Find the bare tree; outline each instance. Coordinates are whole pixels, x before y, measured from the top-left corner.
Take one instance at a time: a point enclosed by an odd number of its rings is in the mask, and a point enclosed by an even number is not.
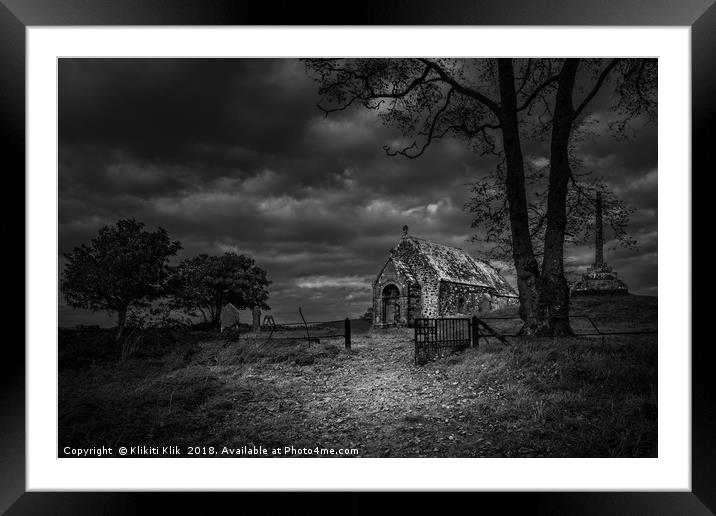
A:
[[[319,84],[319,92],[328,102],[328,106],[319,106],[327,114],[356,105],[378,112],[385,123],[400,127],[406,136],[412,136],[413,140],[400,149],[385,147],[386,153],[414,159],[422,155],[433,141],[449,135],[465,140],[481,154],[503,154],[505,161],[505,188],[509,211],[513,260],[517,272],[521,319],[531,325],[537,314],[539,269],[529,234],[529,222],[525,186],[524,164],[519,131],[518,113],[526,109],[556,81],[556,76],[552,75],[549,61],[525,60],[516,75],[512,59],[485,60],[423,59],[316,59],[306,61],[309,69],[314,73]]]
[[[500,184],[492,198],[504,201],[504,208],[493,214],[483,213],[489,235],[491,221],[501,228],[509,228],[509,250],[516,270],[523,332],[527,334],[569,333],[569,324],[554,324],[558,318],[568,314],[569,306],[563,267],[563,245],[569,226],[567,185],[571,179],[576,186],[571,170],[569,149],[575,125],[589,103],[620,63],[609,64],[595,76],[586,95],[574,109],[575,79],[580,60],[534,59],[420,59],[306,59],[307,67],[315,76],[326,104],[318,106],[327,114],[357,105],[377,112],[385,123],[400,128],[409,141],[397,148],[385,147],[386,153],[414,159],[422,155],[434,140],[449,136],[463,140],[480,154],[494,154],[498,159]],[[537,223],[528,200],[526,170],[521,141],[522,134],[531,124],[536,132],[550,130],[552,135],[550,169],[545,214]],[[634,91],[643,92],[631,86],[627,73],[634,67],[630,65],[623,75],[626,79],[617,83],[623,110],[630,117],[641,111],[644,106],[635,98]],[[542,271],[547,267],[545,279],[538,262],[533,239],[539,233],[544,234],[542,250]],[[505,214],[508,224],[500,226],[504,221],[500,216]],[[598,62],[588,63],[591,71]],[[637,78],[632,71],[631,83]],[[559,306],[553,306],[556,298]]]

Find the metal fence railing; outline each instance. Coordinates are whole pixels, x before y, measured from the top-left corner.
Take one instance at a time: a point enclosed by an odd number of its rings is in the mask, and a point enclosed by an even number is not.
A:
[[[562,316],[569,319],[574,336],[599,337],[603,344],[605,341],[605,337],[618,335],[643,335],[658,334],[657,330],[651,328],[634,330],[630,329],[606,331],[598,326],[596,321],[591,316],[584,314]],[[480,321],[487,321],[492,328],[504,338],[510,338],[519,337],[523,322],[519,317],[489,317],[480,317]],[[481,333],[480,337],[488,337]]]
[[[470,318],[420,318],[415,320],[414,329],[415,363],[421,365],[448,352],[478,346],[481,338],[487,342],[492,338],[506,345],[510,345],[508,338],[519,337],[522,326],[522,320],[518,317],[481,317],[474,316]],[[581,314],[567,316],[575,336],[594,337],[599,337],[604,345],[605,337],[619,335],[643,335],[658,334],[657,330],[652,329],[603,331],[590,316]]]
[[[341,320],[327,321],[316,321],[310,322],[306,321],[300,308],[298,309],[302,319],[302,322],[276,323],[273,318],[265,318],[264,323],[260,329],[264,332],[268,331],[267,341],[276,340],[299,340],[306,341],[309,345],[312,343],[320,343],[321,339],[338,338],[344,338],[345,349],[351,349],[351,322],[349,318]]]
[[[415,364],[421,365],[448,351],[470,347],[473,341],[472,328],[471,320],[467,318],[417,318],[414,323]]]

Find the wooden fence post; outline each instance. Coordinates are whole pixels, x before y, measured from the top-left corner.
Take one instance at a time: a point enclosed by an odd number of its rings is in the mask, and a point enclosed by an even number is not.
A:
[[[260,332],[260,327],[261,311],[258,307],[254,307],[252,310],[252,314],[253,332],[256,333]]]
[[[478,347],[479,345],[479,329],[478,320],[477,316],[473,316],[471,321],[472,331],[472,347]]]
[[[351,348],[351,330],[350,319],[346,317],[345,322],[345,348],[348,350],[352,349]]]

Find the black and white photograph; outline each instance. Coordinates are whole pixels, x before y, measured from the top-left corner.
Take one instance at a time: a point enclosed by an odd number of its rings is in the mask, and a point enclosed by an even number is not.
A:
[[[658,58],[514,58],[58,58],[58,154],[58,458],[138,457],[225,458],[658,458],[657,340],[658,336]]]

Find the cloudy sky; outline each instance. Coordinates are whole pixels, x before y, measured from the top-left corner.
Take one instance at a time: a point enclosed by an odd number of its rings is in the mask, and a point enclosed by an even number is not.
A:
[[[300,305],[311,321],[361,315],[371,303],[370,285],[407,223],[411,234],[466,249],[478,257],[484,249],[471,241],[470,216],[463,208],[470,195],[466,184],[495,167],[490,158],[480,158],[462,143],[445,138],[416,160],[387,156],[382,147],[400,137],[396,129],[384,127],[372,112],[356,109],[325,116],[316,106],[319,101],[316,86],[298,60],[210,59],[62,59],[59,68],[59,249],[60,271],[65,265],[61,254],[92,238],[100,227],[131,216],[152,228],[161,226],[182,243],[181,259],[201,253],[218,254],[231,250],[252,256],[272,280],[269,302],[277,321],[296,322]],[[627,205],[636,209],[629,230],[639,243],[636,250],[607,250],[606,257],[635,294],[657,295],[657,127],[637,124],[635,137],[623,142],[599,133],[579,147],[585,165],[604,178]],[[113,321],[66,307],[61,300],[59,325]],[[569,248],[567,260],[578,268],[593,262],[593,247]],[[609,120],[607,91],[591,103],[593,118]],[[526,142],[527,157],[538,162],[546,157],[545,148]],[[504,270],[506,278],[514,285],[512,271]]]

